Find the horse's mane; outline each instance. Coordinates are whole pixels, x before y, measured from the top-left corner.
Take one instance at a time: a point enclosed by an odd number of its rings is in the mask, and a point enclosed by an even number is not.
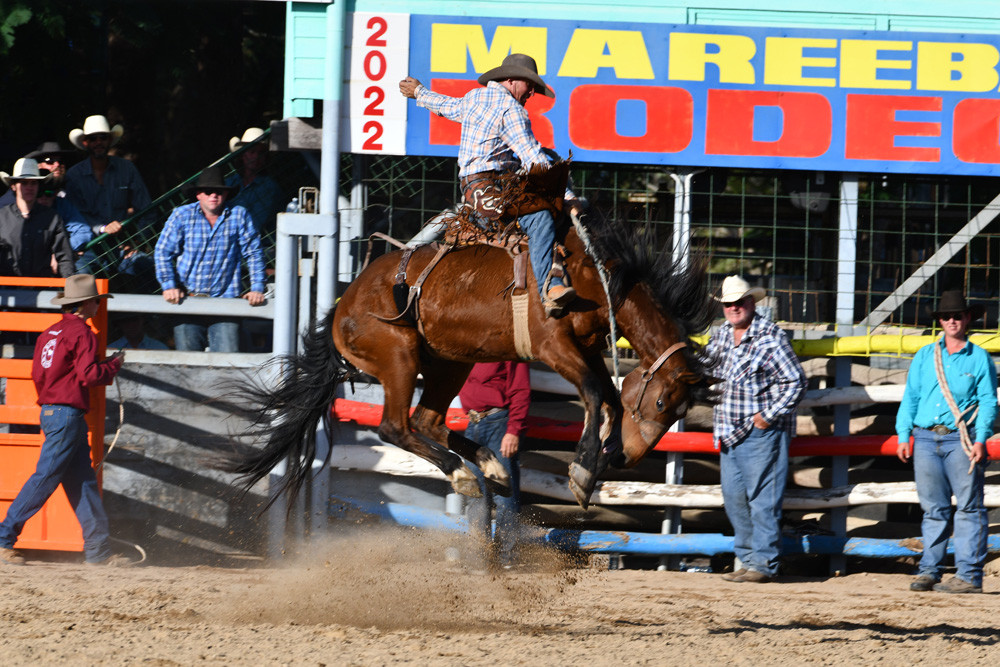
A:
[[[616,307],[636,284],[645,283],[667,315],[677,324],[686,338],[706,331],[713,319],[716,308],[710,292],[706,256],[698,250],[690,254],[686,267],[674,261],[669,248],[658,249],[653,239],[621,222],[596,213],[588,213],[583,220],[598,259],[608,267],[611,297]]]

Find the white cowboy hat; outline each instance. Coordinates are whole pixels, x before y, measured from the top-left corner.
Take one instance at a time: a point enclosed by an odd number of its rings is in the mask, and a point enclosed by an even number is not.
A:
[[[753,296],[755,303],[761,300],[766,293],[763,287],[751,287],[749,283],[739,276],[733,275],[725,278],[722,284],[720,296],[715,297],[717,301],[727,303],[734,302],[742,299],[748,295]]]
[[[13,168],[13,173],[0,172],[0,179],[6,186],[10,186],[14,181],[38,181],[42,182],[50,180],[52,177],[51,173],[44,176],[40,175],[38,166],[38,162],[34,159],[25,157],[16,161]]]
[[[56,297],[54,297],[49,301],[54,305],[67,305],[81,302],[96,298],[114,298],[109,294],[99,294],[97,290],[96,283],[94,276],[89,274],[76,274],[66,278],[64,291],[59,292]]]
[[[241,137],[232,137],[229,142],[230,152],[234,152],[239,148],[247,144],[253,143],[259,139],[265,134],[265,130],[255,127],[251,127],[246,130]]]
[[[513,53],[505,57],[501,65],[486,72],[479,77],[478,81],[481,85],[485,85],[490,81],[502,81],[509,78],[526,80],[531,82],[537,92],[551,98],[555,98],[555,93],[549,88],[539,76],[535,60],[526,54]]]
[[[88,135],[102,133],[107,133],[111,135],[111,140],[110,145],[113,146],[119,142],[123,134],[124,130],[123,126],[119,124],[111,127],[106,117],[102,115],[96,115],[87,117],[82,128],[73,129],[69,134],[69,139],[72,144],[81,150],[87,150],[81,140]]]

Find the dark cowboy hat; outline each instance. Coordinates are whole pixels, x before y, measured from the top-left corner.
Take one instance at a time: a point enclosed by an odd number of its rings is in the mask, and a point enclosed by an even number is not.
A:
[[[937,320],[941,315],[946,313],[967,312],[971,315],[971,320],[976,320],[983,316],[985,310],[984,306],[977,304],[971,305],[967,304],[965,297],[961,290],[947,290],[942,292],[936,308],[931,314]]]
[[[94,276],[89,274],[76,274],[66,278],[64,291],[58,292],[57,296],[50,300],[51,304],[62,306],[86,301],[95,298],[114,298],[109,294],[99,294],[97,290],[96,283]]]
[[[196,180],[192,183],[185,184],[182,189],[183,194],[187,197],[191,197],[201,190],[226,190],[230,196],[239,188],[228,185],[224,181],[221,168],[217,166],[213,166],[205,169],[201,172]]]
[[[37,149],[24,156],[32,158],[39,162],[43,162],[45,158],[51,157],[56,159],[63,164],[74,162],[79,159],[79,153],[76,151],[64,149],[56,141],[46,141],[39,145]]]
[[[505,58],[500,66],[487,71],[478,78],[478,82],[482,85],[486,85],[490,81],[501,81],[509,78],[526,80],[534,84],[536,91],[550,98],[554,98],[555,94],[544,82],[538,74],[536,62],[533,58],[527,55],[518,53],[512,53]]]

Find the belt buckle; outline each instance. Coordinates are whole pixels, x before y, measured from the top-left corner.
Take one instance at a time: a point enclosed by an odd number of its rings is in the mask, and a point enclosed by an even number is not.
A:
[[[931,430],[938,435],[946,435],[952,432],[952,429],[947,428],[944,424],[935,424]]]

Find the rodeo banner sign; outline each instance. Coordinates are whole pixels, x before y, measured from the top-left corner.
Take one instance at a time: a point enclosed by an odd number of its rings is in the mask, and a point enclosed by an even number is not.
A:
[[[407,73],[439,93],[458,96],[477,86],[478,75],[498,65],[509,52],[531,55],[556,97],[533,96],[527,104],[534,132],[542,143],[578,161],[699,166],[722,166],[837,171],[980,175],[1000,176],[1000,37],[992,35],[646,24],[359,13],[354,14],[349,91],[350,152],[448,156],[457,154],[460,125],[434,115],[399,94],[397,84]]]

